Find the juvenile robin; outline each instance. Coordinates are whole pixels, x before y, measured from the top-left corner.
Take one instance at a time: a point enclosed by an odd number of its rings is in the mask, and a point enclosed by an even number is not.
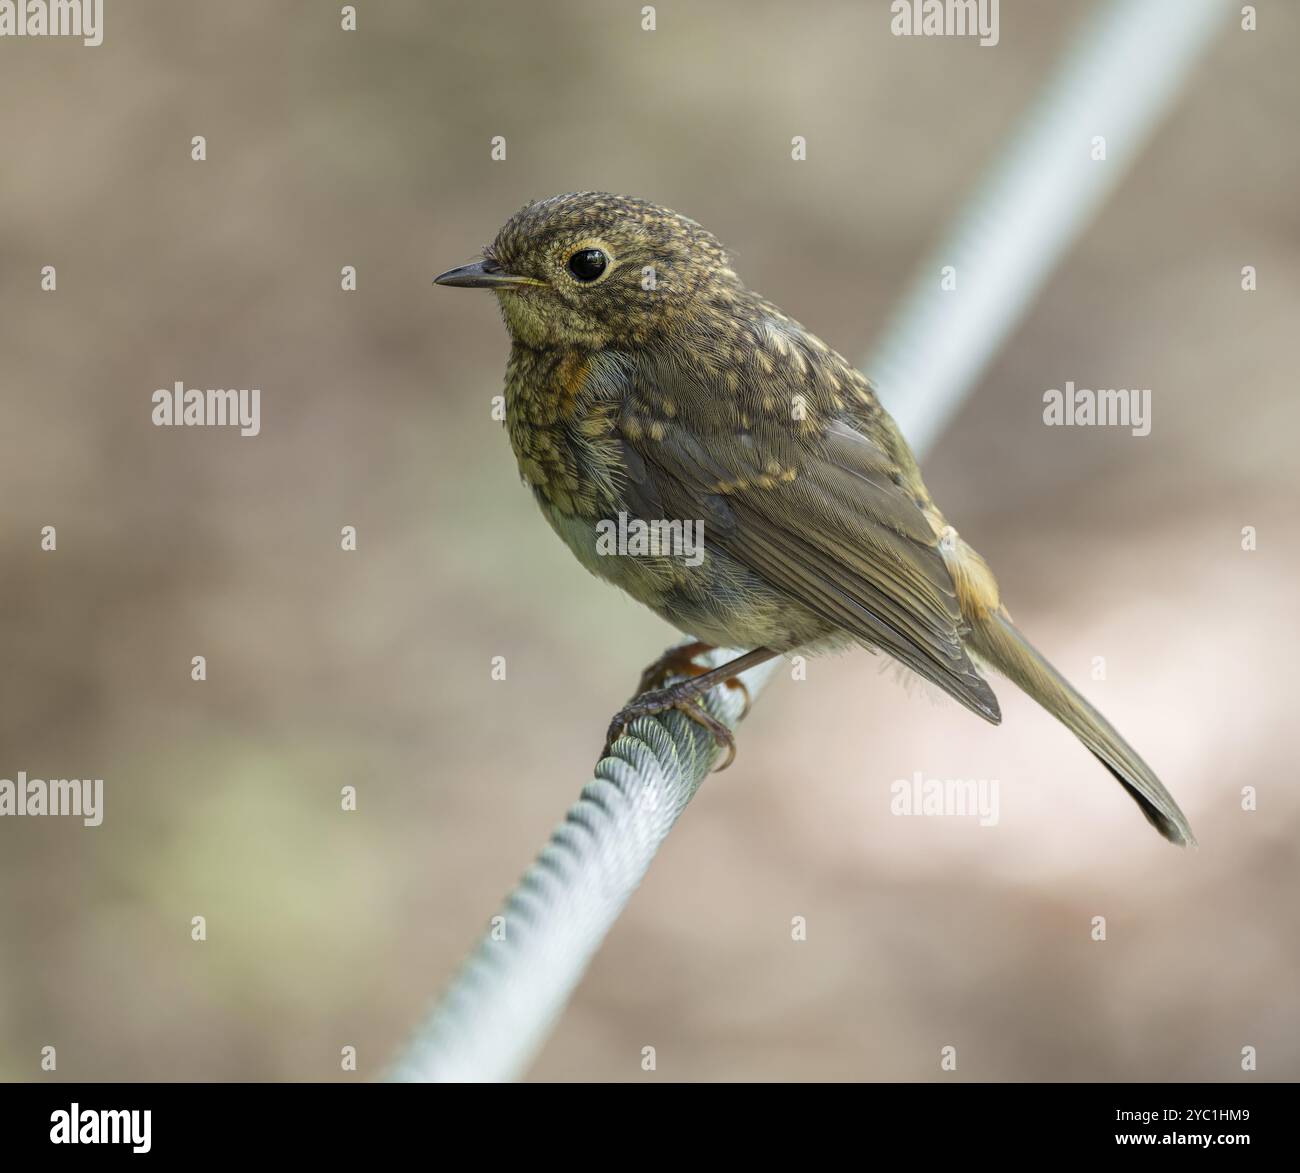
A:
[[[989,722],[1000,723],[999,703],[978,667],[988,665],[1024,690],[1075,734],[1121,784],[1162,836],[1177,844],[1195,843],[1188,821],[1156,775],[1105,719],[1032,647],[1010,620],[989,567],[946,520],[922,482],[915,458],[866,378],[824,342],[742,283],[718,240],[694,221],[646,201],[606,193],[573,193],[530,204],[509,220],[479,260],[436,277],[440,285],[493,290],[513,343],[506,373],[506,425],[520,471],[551,525],[589,571],[618,585],[694,640],[649,668],[642,693],[614,719],[609,743],[637,716],[677,709],[705,726],[734,755],[731,735],[698,701],[707,689],[781,653],[813,654],[854,644],[885,652]],[[703,522],[702,558],[671,547],[639,556],[612,556],[603,537],[619,517],[644,522]],[[692,660],[716,647],[753,649],[717,669],[705,670]],[[656,688],[683,672],[688,679]]]

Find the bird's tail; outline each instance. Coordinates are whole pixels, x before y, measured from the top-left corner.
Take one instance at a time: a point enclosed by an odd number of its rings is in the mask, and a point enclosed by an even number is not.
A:
[[[1186,817],[1156,775],[1097,710],[1084,699],[1023,636],[1000,607],[969,618],[973,620],[967,642],[969,647],[1061,721],[1108,769],[1140,806],[1145,817],[1167,840],[1180,845],[1195,845],[1196,841]]]

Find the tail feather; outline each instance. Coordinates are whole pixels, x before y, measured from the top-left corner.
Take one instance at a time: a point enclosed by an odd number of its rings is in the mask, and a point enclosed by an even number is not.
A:
[[[1001,609],[984,613],[973,623],[967,640],[969,647],[1061,721],[1102,763],[1136,801],[1149,822],[1169,841],[1183,846],[1197,844],[1186,817],[1156,775],[1099,712],[1090,705],[1023,636]]]

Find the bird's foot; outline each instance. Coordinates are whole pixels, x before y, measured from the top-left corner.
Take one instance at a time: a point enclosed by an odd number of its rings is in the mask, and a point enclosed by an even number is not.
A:
[[[712,736],[717,747],[728,750],[726,758],[718,770],[727,769],[736,757],[735,739],[731,731],[704,708],[700,697],[701,691],[695,679],[689,679],[665,688],[646,692],[637,697],[616,715],[608,730],[603,756],[609,756],[614,742],[636,718],[644,716],[654,716],[674,709],[705,728]]]
[[[727,749],[727,757],[718,770],[726,769],[735,758],[736,750],[734,737],[730,729],[706,710],[701,699],[713,686],[723,684],[742,689],[747,713],[751,694],[740,679],[741,674],[776,657],[779,653],[767,647],[757,647],[715,668],[705,669],[690,663],[691,674],[685,679],[663,688],[645,692],[638,696],[615,717],[607,734],[604,755],[609,756],[614,742],[634,719],[643,716],[653,716],[674,709],[708,730],[718,747]],[[691,645],[685,645],[660,659],[690,662],[692,655],[700,653]],[[642,680],[651,679],[659,667],[659,662],[648,670]]]
[[[715,650],[715,646],[701,641],[694,641],[668,650],[643,671],[637,690],[638,697],[662,688],[671,677],[680,676],[691,678],[703,675],[712,669],[695,662],[695,658]],[[727,688],[738,689],[743,693],[744,706],[737,720],[743,720],[748,714],[752,698],[747,687],[738,677],[725,681]]]

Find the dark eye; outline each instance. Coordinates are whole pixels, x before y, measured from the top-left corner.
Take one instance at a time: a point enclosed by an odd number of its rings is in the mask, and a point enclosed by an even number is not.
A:
[[[568,268],[571,274],[578,280],[584,282],[590,282],[599,278],[606,268],[608,261],[605,253],[599,249],[591,248],[581,250],[572,255],[568,262]]]

